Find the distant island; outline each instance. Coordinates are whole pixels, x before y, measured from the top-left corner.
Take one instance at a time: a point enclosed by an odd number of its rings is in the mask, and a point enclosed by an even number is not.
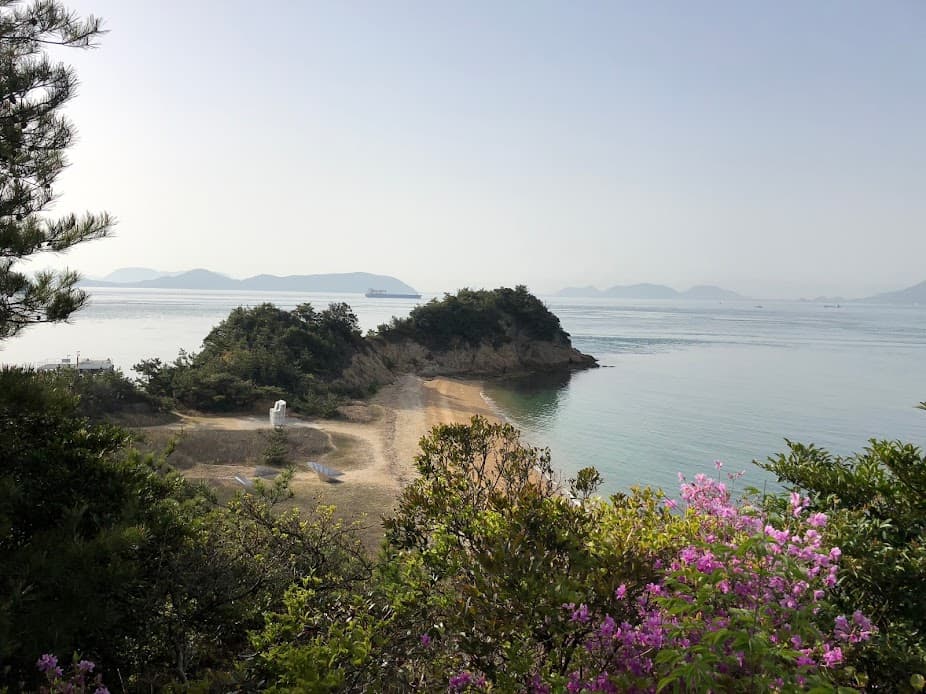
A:
[[[283,291],[347,293],[363,293],[372,288],[394,294],[418,294],[414,288],[392,276],[380,275],[362,272],[280,276],[263,274],[241,279],[237,279],[206,269],[197,269],[176,273],[164,273],[148,268],[120,268],[99,280],[83,279],[80,286],[92,287],[146,288],[159,289]]]
[[[913,286],[901,290],[878,294],[873,296],[858,300],[859,302],[868,303],[891,304],[913,304],[926,305],[926,280]]]
[[[577,287],[568,287],[558,292],[555,296],[562,297],[589,298],[655,299],[710,300],[749,300],[749,298],[732,291],[710,285],[699,285],[682,292],[665,285],[644,283],[632,285],[618,285],[604,290],[600,290],[593,286]]]
[[[617,285],[604,290],[591,286],[565,288],[556,293],[556,297],[571,298],[665,299],[713,301],[751,301],[751,298],[726,289],[711,285],[699,285],[682,292],[665,285],[642,283],[631,285]],[[896,291],[882,293],[868,297],[851,299],[840,296],[818,296],[812,299],[799,299],[804,302],[837,305],[856,303],[896,305],[926,305],[926,280],[910,287]]]

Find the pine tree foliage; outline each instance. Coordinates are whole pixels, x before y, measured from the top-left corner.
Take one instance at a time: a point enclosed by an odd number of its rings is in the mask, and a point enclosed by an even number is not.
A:
[[[92,16],[82,19],[55,0],[37,0],[27,3],[16,0],[0,0],[0,339],[12,337],[31,324],[63,321],[86,302],[86,293],[75,287],[80,275],[72,271],[42,271],[30,276],[21,270],[21,262],[43,252],[62,252],[82,242],[106,236],[114,221],[107,213],[49,217],[45,214],[57,198],[52,186],[67,164],[65,152],[76,134],[71,122],[61,114],[62,107],[75,95],[77,79],[72,68],[49,57],[47,49],[56,46],[89,49],[102,33],[100,20]]]

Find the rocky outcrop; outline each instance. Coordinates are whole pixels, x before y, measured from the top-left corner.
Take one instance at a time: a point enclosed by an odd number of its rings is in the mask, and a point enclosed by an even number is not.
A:
[[[426,377],[439,376],[463,376],[486,377],[521,375],[559,370],[593,368],[598,366],[594,357],[581,353],[566,340],[558,341],[538,341],[515,339],[497,346],[483,343],[477,346],[459,345],[451,349],[440,351],[432,350],[412,340],[392,341],[377,339],[369,342],[368,349],[355,355],[341,377],[345,385],[362,388],[372,384],[383,384],[392,382],[398,374],[411,373]]]

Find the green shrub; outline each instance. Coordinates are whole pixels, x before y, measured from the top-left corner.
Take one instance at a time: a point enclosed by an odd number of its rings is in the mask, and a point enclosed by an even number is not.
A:
[[[389,340],[412,339],[433,349],[445,350],[461,344],[473,346],[483,343],[499,346],[518,336],[533,340],[560,341],[568,338],[568,334],[563,331],[558,318],[537,298],[531,294],[522,284],[513,289],[504,287],[492,290],[477,290],[463,289],[455,294],[445,294],[442,299],[434,299],[413,309],[407,319],[393,318],[391,322],[380,326],[378,330],[379,335]]]
[[[354,355],[364,347],[356,317],[348,305],[340,303],[318,313],[307,303],[285,312],[269,303],[253,308],[237,308],[207,335],[200,352],[192,355],[183,353],[172,363],[166,365],[157,359],[145,360],[132,367],[140,374],[142,383],[149,395],[169,397],[187,408],[205,411],[237,411],[261,408],[280,398],[286,399],[298,407],[298,403],[305,404],[310,413],[331,412],[329,394],[336,398],[339,394],[337,380]]]
[[[814,446],[789,442],[789,451],[762,464],[791,489],[809,495],[812,509],[829,514],[830,522],[826,529],[827,538],[842,550],[844,568],[838,587],[836,607],[844,612],[859,609],[872,618],[880,631],[858,656],[855,665],[869,674],[873,688],[886,691],[912,691],[911,679],[926,674],[926,496],[926,457],[917,447],[902,442],[873,440],[863,452],[847,457],[836,456]]]

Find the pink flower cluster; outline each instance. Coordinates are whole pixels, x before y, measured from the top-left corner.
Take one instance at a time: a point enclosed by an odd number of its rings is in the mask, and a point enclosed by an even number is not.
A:
[[[99,674],[91,676],[96,666],[92,661],[84,660],[75,661],[69,675],[65,677],[64,670],[58,663],[58,658],[52,654],[45,653],[41,656],[36,664],[37,669],[45,675],[47,684],[39,689],[40,694],[83,694],[89,692],[96,694],[110,694],[108,688],[102,683],[102,679]]]
[[[824,513],[808,514],[809,499],[792,493],[788,515],[778,521],[766,518],[755,506],[734,502],[726,484],[698,474],[691,483],[681,481],[682,513],[696,522],[693,538],[668,563],[659,582],[646,585],[631,603],[633,617],[617,623],[611,615],[592,615],[586,605],[565,605],[572,623],[595,623],[594,632],[583,641],[585,654],[565,685],[569,692],[655,691],[656,684],[674,669],[687,666],[696,650],[710,649],[716,674],[734,679],[753,677],[759,668],[767,668],[771,656],[799,687],[812,675],[825,677],[826,671],[840,666],[845,657],[844,649],[869,639],[875,628],[862,613],[837,618],[831,632],[825,633],[816,625],[820,602],[836,583],[840,549],[823,547],[821,531],[828,521]],[[753,635],[760,630],[767,646],[761,658],[743,648],[743,634]],[[627,587],[621,584],[614,597],[617,602],[629,599]],[[547,691],[545,682],[535,677],[533,691]]]
[[[467,690],[468,688],[481,689],[486,686],[486,678],[482,675],[475,675],[468,671],[463,671],[451,677],[449,681],[449,692],[461,692]]]

